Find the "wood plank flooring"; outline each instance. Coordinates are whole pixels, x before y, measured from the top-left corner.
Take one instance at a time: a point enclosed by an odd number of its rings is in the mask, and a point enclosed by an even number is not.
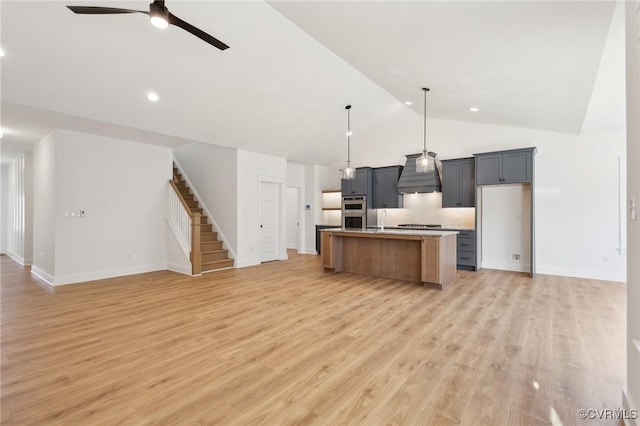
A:
[[[1,258],[1,424],[135,425],[139,424],[302,425],[447,425],[622,424],[618,421],[579,420],[578,408],[620,408],[625,371],[625,284],[540,275],[532,280],[523,274],[488,270],[477,272],[458,271],[457,281],[444,291],[424,288],[417,284],[350,274],[324,273],[320,257],[290,253],[290,260],[216,272],[193,278],[166,271],[51,288],[5,256]]]

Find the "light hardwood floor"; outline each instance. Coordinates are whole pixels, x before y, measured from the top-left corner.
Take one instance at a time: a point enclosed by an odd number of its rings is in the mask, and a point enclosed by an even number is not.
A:
[[[222,424],[420,425],[441,424],[487,425],[548,424],[620,424],[616,422],[579,421],[576,413],[578,408],[619,408],[625,372],[625,284],[547,276],[531,279],[523,274],[496,271],[458,272],[457,281],[444,291],[423,288],[418,284],[347,274],[324,273],[319,257],[290,253],[290,260],[241,269],[224,270],[193,279],[170,272],[159,272],[52,288],[30,275],[29,271],[2,255],[1,418],[3,424]]]

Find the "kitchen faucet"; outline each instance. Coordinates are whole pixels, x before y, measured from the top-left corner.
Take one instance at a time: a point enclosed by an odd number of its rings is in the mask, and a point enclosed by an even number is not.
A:
[[[384,231],[384,221],[386,217],[386,210],[382,209],[381,212],[381,231],[385,232]]]

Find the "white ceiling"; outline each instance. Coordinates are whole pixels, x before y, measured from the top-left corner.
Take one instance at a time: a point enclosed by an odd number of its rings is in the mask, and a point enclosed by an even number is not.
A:
[[[176,27],[161,31],[148,24],[145,15],[79,16],[64,8],[65,4],[102,5],[145,10],[148,1],[1,1],[1,44],[7,55],[1,59],[2,97],[3,159],[58,127],[171,146],[195,140],[265,153],[304,163],[331,164],[344,157],[345,104],[353,104],[354,136],[359,132],[371,146],[389,141],[389,136],[413,126],[418,135],[422,112],[421,86],[429,86],[428,116],[575,133],[580,131],[596,78],[615,3],[586,1],[436,2],[270,2],[250,1],[218,2],[166,1],[171,12],[232,46],[223,53]],[[161,101],[152,104],[145,98],[148,90],[158,91]],[[480,107],[478,114],[468,112],[470,105]],[[404,100],[414,100],[412,109],[404,105]]]

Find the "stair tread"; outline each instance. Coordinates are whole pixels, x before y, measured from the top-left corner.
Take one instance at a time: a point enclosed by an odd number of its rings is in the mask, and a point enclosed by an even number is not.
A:
[[[217,250],[201,251],[201,254],[210,254],[217,253],[228,252],[228,250],[226,249],[215,249]]]

